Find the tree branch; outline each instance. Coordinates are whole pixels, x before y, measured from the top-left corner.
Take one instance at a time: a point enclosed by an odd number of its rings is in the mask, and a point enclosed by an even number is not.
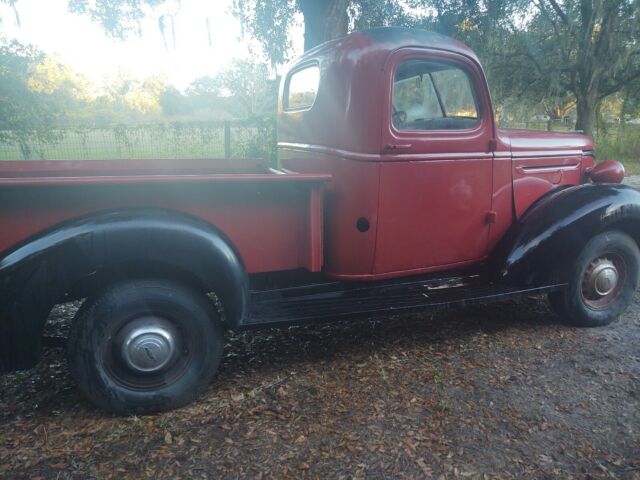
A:
[[[554,10],[561,19],[563,23],[567,26],[569,26],[569,21],[568,17],[565,12],[564,13],[556,0],[549,0],[549,2]]]
[[[640,78],[640,69],[620,80],[607,88],[602,88],[600,94],[598,98],[602,99],[621,90],[623,88],[628,84],[639,78]]]

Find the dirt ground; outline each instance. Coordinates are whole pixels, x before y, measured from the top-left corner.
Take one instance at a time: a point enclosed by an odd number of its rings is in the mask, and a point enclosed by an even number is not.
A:
[[[91,406],[80,395],[68,376],[62,348],[49,348],[37,369],[0,378],[0,478],[321,478],[640,478],[640,296],[620,321],[600,329],[576,329],[558,324],[543,298],[530,297],[519,301],[433,313],[402,315],[375,321],[365,320],[244,333],[229,339],[221,371],[203,396],[189,407],[161,415],[142,417],[113,417]],[[51,318],[54,329],[64,329],[76,306],[57,307]]]

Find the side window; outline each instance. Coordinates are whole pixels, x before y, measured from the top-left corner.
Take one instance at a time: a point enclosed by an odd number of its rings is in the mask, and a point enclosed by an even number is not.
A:
[[[319,67],[316,65],[312,65],[305,68],[293,72],[288,79],[285,97],[286,100],[285,105],[285,110],[303,110],[311,108],[315,100],[318,89],[320,77]]]
[[[475,127],[479,123],[478,109],[471,80],[464,70],[456,66],[440,62],[421,60],[408,60],[399,65],[394,77],[392,97],[392,124],[398,130],[450,130],[469,129]]]

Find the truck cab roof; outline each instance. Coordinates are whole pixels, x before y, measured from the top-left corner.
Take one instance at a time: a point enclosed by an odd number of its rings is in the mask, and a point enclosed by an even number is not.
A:
[[[332,55],[340,57],[343,52],[348,53],[351,58],[360,60],[369,59],[376,62],[381,55],[386,57],[390,53],[400,48],[410,47],[427,48],[452,52],[464,55],[478,61],[476,54],[466,45],[450,37],[434,32],[419,29],[403,27],[379,27],[349,34],[339,38],[322,44],[308,51],[297,59],[295,63],[303,62],[307,59]]]
[[[291,63],[281,82],[278,106],[278,146],[288,148],[294,145],[308,145],[327,147],[360,155],[377,155],[381,152],[380,133],[389,122],[387,111],[391,102],[391,89],[395,67],[392,60],[404,52],[418,52],[427,50],[448,61],[458,59],[477,80],[479,93],[485,100],[485,108],[490,112],[490,101],[481,66],[474,52],[462,43],[440,34],[416,29],[386,27],[351,33],[313,48]],[[296,97],[299,92],[298,87],[309,90]]]

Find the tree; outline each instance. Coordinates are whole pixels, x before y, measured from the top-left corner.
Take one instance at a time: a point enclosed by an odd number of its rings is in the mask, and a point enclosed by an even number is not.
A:
[[[281,63],[286,59],[291,46],[289,35],[291,27],[301,15],[304,25],[304,47],[306,51],[323,42],[346,34],[351,26],[362,20],[360,26],[372,26],[405,24],[408,17],[403,1],[397,0],[234,0],[233,12],[241,21],[243,25],[262,45],[267,56],[274,64]],[[69,12],[87,16],[99,24],[108,35],[123,39],[133,32],[140,33],[140,21],[162,5],[168,4],[168,0],[68,0]],[[172,15],[158,15],[158,27],[164,39],[166,18]],[[13,6],[18,19],[18,11],[15,7],[19,0],[0,0]]]
[[[213,77],[207,76],[200,77],[191,82],[186,91],[187,95],[203,97],[206,96],[217,97],[221,95],[221,88],[220,81]]]
[[[238,105],[242,108],[243,116],[252,117],[273,113],[276,109],[278,83],[278,79],[270,79],[267,65],[251,63],[243,60],[234,60],[229,67],[218,74],[215,78],[213,84],[217,86],[218,91],[233,98]]]
[[[362,29],[383,26],[415,25],[420,15],[408,11],[406,3],[399,0],[234,0],[234,13],[253,37],[257,38],[271,62],[277,64],[286,60],[291,46],[289,34],[293,24],[301,15],[304,26],[304,51],[308,50],[323,42],[342,36],[353,28]]]
[[[571,103],[567,96],[574,96],[577,112],[576,128],[592,135],[596,120],[596,111],[602,99],[621,90],[640,76],[640,0],[536,0],[531,3],[518,0],[486,0],[479,2],[469,2],[465,0],[439,0],[427,1],[413,0],[412,6],[429,6],[437,12],[429,20],[432,28],[467,42],[481,56],[493,89],[499,92],[498,97],[527,95],[558,112]]]
[[[70,66],[63,63],[60,59],[53,55],[43,54],[38,62],[33,65],[31,75],[28,81],[29,88],[34,92],[45,93],[51,95],[60,95],[63,102],[88,102],[93,100],[94,96],[91,91],[94,87],[89,79],[73,70]]]
[[[139,30],[139,21],[145,17],[148,13],[150,8],[163,4],[167,0],[69,0],[68,5],[70,12],[88,16],[94,21],[100,23],[106,33],[117,38],[125,38],[130,32]],[[15,3],[18,0],[5,0]]]
[[[165,78],[161,76],[151,76],[141,81],[130,76],[129,72],[120,69],[115,77],[107,87],[108,97],[112,103],[115,110],[121,113],[142,114],[155,114],[161,111],[160,97],[166,90],[168,86]]]
[[[32,47],[23,45],[16,41],[0,40],[0,143],[17,143],[25,159],[31,159],[34,152],[32,147],[33,141],[42,142],[47,142],[55,140],[55,133],[50,129],[64,114],[60,104],[54,100],[50,94],[35,91],[29,87],[29,82],[36,67],[43,57],[41,53]]]
[[[351,2],[348,0],[297,0],[297,4],[304,17],[304,47],[305,51],[310,49],[325,41],[336,38],[347,33],[349,22],[349,17],[347,8]]]
[[[295,21],[297,14],[301,14],[304,22],[304,49],[307,50],[323,42],[347,33],[349,22],[348,8],[351,4],[352,0],[234,0],[234,13],[251,35],[255,37],[261,43],[266,54],[273,63],[280,63],[287,59],[287,53],[291,46],[289,36],[290,28]]]
[[[550,0],[538,0],[537,5],[538,13],[531,23],[528,34],[532,40],[525,52],[535,76],[555,77],[559,85],[572,92],[576,99],[577,117],[576,128],[592,136],[594,130],[597,107],[604,98],[623,89],[625,85],[640,77],[640,44],[638,40],[640,32],[640,0],[581,0],[577,2]]]
[[[354,30],[363,30],[377,27],[398,26],[413,27],[420,26],[420,23],[425,20],[426,15],[418,13],[422,10],[420,8],[413,11],[409,11],[405,2],[400,2],[397,0],[358,0],[357,2],[352,1],[349,7],[350,26],[352,25]]]
[[[305,50],[355,28],[360,29],[383,25],[410,25],[435,30],[462,40],[476,50],[482,60],[495,97],[502,99],[526,96],[528,101],[534,99],[554,116],[562,116],[574,101],[577,111],[576,128],[593,133],[598,107],[605,97],[618,92],[631,92],[632,105],[636,90],[627,87],[640,79],[640,0],[482,0],[478,1],[460,0],[234,0],[233,11],[247,31],[260,42],[272,65],[286,61],[291,49],[290,30],[301,19],[305,28]],[[99,23],[109,35],[123,38],[138,28],[138,21],[168,0],[67,0],[71,11],[88,16]],[[20,0],[0,0],[14,7]],[[163,20],[159,17],[159,28],[163,31]],[[627,109],[630,103],[626,101],[622,105]]]
[[[186,114],[190,112],[191,108],[187,98],[178,90],[174,87],[169,86],[160,94],[159,101],[161,107],[164,114],[169,116]]]

